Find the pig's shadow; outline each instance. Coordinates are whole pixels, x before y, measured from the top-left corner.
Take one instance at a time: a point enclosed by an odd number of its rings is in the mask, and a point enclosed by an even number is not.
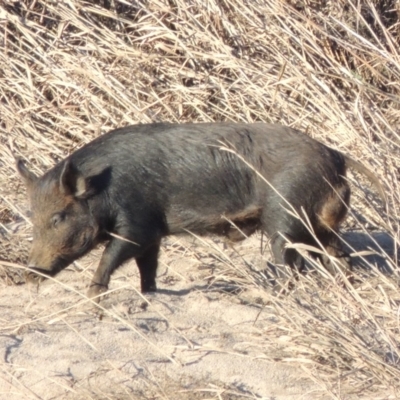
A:
[[[212,284],[193,285],[193,287],[185,289],[177,290],[169,289],[165,289],[161,288],[157,289],[157,293],[170,295],[177,296],[184,296],[196,290],[204,293],[217,292],[219,293],[234,294],[242,290],[239,285],[237,285],[226,283],[222,283],[216,282]]]
[[[400,249],[398,245],[390,235],[385,232],[373,232],[369,233],[357,232],[348,232],[341,235],[345,244],[346,251],[351,254],[360,252],[360,255],[355,254],[352,258],[354,268],[359,268],[368,271],[373,265],[381,272],[390,275],[394,273],[394,266],[397,265],[397,255]],[[363,252],[372,254],[364,255],[362,254]]]
[[[352,258],[353,267],[368,273],[372,267],[376,267],[381,272],[388,275],[395,273],[393,266],[396,265],[395,259],[400,250],[393,238],[388,234],[384,232],[374,232],[370,233],[354,232],[348,232],[341,235],[345,244],[345,248],[348,253],[360,253],[360,255],[355,254]],[[193,288],[180,290],[162,289],[158,289],[156,292],[171,295],[180,296],[185,295],[194,290],[208,291],[220,291],[232,293],[240,289],[237,285],[233,285],[228,283],[224,284],[217,282],[211,285],[199,285]]]
[[[354,270],[362,271],[367,274],[373,268],[377,268],[380,272],[391,276],[395,271],[397,263],[397,254],[400,249],[390,235],[384,232],[373,232],[369,233],[357,232],[347,232],[342,235],[343,244],[345,251],[351,255],[352,266]],[[265,269],[265,273],[271,282],[276,282],[276,277],[288,277],[287,272],[281,273],[275,265],[269,264],[270,273]],[[307,261],[305,271],[310,271],[314,269],[313,264]]]

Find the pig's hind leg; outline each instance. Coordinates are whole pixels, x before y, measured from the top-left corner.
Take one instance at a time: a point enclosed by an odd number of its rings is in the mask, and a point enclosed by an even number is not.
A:
[[[291,234],[284,231],[281,231],[274,234],[271,240],[271,248],[274,260],[274,274],[278,277],[284,277],[283,270],[284,264],[290,267],[292,271],[302,272],[304,268],[304,259],[296,249],[287,248],[286,246],[287,244],[295,241]]]
[[[308,242],[308,236],[305,228],[302,223],[287,213],[287,212],[282,206],[280,197],[272,197],[267,205],[261,220],[261,228],[267,234],[270,239],[270,246],[273,258],[273,264],[269,264],[276,278],[282,278],[288,275],[284,271],[284,265],[289,266],[292,271],[302,272],[305,265],[304,259],[296,249],[287,247],[287,244],[299,242]]]

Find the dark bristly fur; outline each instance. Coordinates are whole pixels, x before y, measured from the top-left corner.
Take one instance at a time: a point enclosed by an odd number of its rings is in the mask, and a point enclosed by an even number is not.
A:
[[[204,123],[200,124],[154,124],[130,126],[107,133],[78,150],[38,179],[19,160],[17,168],[27,184],[33,216],[34,238],[32,250],[29,258],[30,278],[35,277],[34,270],[53,275],[103,241],[108,241],[88,294],[93,297],[107,289],[112,272],[128,259],[135,258],[140,271],[142,292],[156,291],[157,260],[161,239],[167,235],[191,232],[201,235],[212,234],[223,235],[234,241],[241,240],[260,228],[269,235],[276,264],[285,264],[302,269],[303,260],[295,249],[285,249],[286,241],[317,245],[307,226],[292,214],[294,210],[300,217],[306,213],[314,234],[329,254],[340,259],[344,267],[350,267],[349,257],[345,254],[336,233],[346,214],[350,191],[345,178],[346,166],[354,167],[369,177],[384,196],[383,189],[372,173],[359,163],[297,131],[287,127],[265,124]],[[331,269],[329,257],[321,256],[321,260],[327,268]],[[235,151],[222,151],[221,146]],[[264,181],[255,171],[259,172],[268,182]]]

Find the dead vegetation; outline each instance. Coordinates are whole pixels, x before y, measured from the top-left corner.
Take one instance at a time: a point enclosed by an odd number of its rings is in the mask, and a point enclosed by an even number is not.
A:
[[[260,121],[280,123],[298,128],[321,141],[349,154],[374,170],[385,186],[389,200],[388,210],[383,208],[373,190],[356,179],[351,215],[345,228],[349,233],[345,237],[355,252],[357,283],[344,289],[322,271],[301,276],[293,292],[279,294],[269,292],[265,275],[258,267],[237,256],[232,263],[212,246],[207,251],[208,257],[215,257],[209,279],[212,285],[230,287],[242,302],[248,302],[277,319],[278,323],[264,333],[259,350],[268,360],[298,364],[323,388],[318,395],[327,398],[398,398],[400,383],[400,336],[398,318],[399,296],[397,264],[400,140],[398,132],[400,102],[399,3],[393,0],[284,1],[280,0],[161,0],[45,1],[37,0],[15,1],[3,0],[0,5],[0,276],[5,284],[20,282],[18,269],[11,268],[12,263],[23,265],[29,238],[24,192],[14,169],[13,153],[26,159],[37,173],[43,172],[70,152],[110,129],[136,123],[163,121]],[[205,393],[212,398],[246,398],[243,393],[206,388],[195,391],[182,386],[183,398],[196,398]],[[196,248],[167,245],[163,251],[195,259],[200,250]],[[262,300],[246,299],[245,291],[254,288],[264,293]],[[174,398],[175,389],[157,388],[160,398]],[[6,320],[0,333],[9,334],[15,330],[15,325]],[[4,379],[14,373],[7,360],[3,363]],[[31,323],[36,319],[26,318],[19,325]]]

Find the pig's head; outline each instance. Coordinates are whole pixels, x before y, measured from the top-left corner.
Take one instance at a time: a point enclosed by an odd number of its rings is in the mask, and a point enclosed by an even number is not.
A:
[[[42,177],[38,177],[27,168],[21,160],[17,160],[17,170],[25,182],[30,202],[33,227],[33,242],[27,266],[33,271],[26,274],[27,281],[42,280],[34,271],[53,276],[66,267],[72,262],[89,251],[96,243],[99,227],[90,209],[87,201],[94,193],[90,178],[86,178],[67,160],[62,163],[61,168],[53,169]]]

